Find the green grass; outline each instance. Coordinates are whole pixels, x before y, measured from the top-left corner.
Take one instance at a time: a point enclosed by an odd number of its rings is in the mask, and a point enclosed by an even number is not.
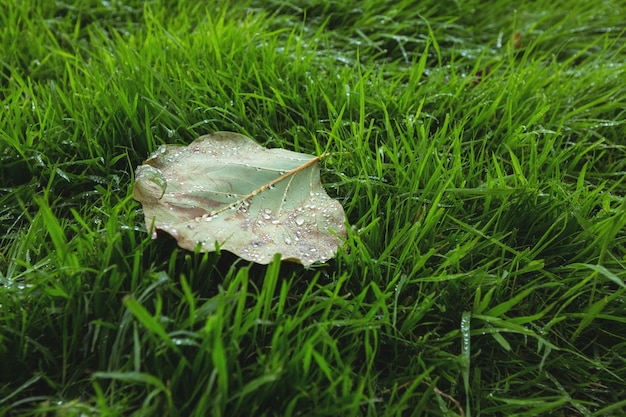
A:
[[[547,2],[363,1],[356,6],[339,0],[215,1],[208,7],[194,1],[0,0],[0,273],[0,415],[13,416],[537,416],[624,416],[626,412],[626,39],[623,27],[626,5],[620,0]],[[323,183],[345,208],[349,225],[345,247],[327,264],[307,269],[276,261],[265,267],[245,262],[228,253],[199,254],[181,250],[165,235],[153,242],[146,231],[140,205],[131,198],[134,169],[161,143],[186,144],[202,134],[220,130],[236,131],[256,139],[262,145],[331,156],[323,160]]]

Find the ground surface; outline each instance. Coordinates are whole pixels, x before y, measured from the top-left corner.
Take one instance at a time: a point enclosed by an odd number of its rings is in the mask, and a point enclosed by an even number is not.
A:
[[[195,1],[0,0],[0,264],[0,415],[77,416],[305,416],[618,416],[626,414],[626,81],[625,3],[621,1],[360,1],[357,6],[341,1],[215,1],[209,8]],[[221,130],[240,132],[266,146],[328,156],[322,162],[322,182],[346,210],[348,233],[344,248],[329,263],[306,268],[291,264],[254,265],[228,253],[202,254],[181,250],[165,235],[152,242],[143,223],[142,207],[131,198],[134,169],[161,143],[187,144],[200,135]]]

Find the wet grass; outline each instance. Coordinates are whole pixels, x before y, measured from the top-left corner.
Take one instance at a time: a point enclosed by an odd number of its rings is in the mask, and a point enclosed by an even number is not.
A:
[[[370,416],[620,416],[626,412],[626,184],[626,84],[622,2],[472,2],[436,1],[360,2],[358,7],[339,1],[218,1],[207,7],[196,2],[120,1],[1,2],[6,11],[0,19],[0,416],[122,416],[289,415]],[[345,246],[330,263],[309,268],[275,262],[267,266],[253,265],[227,253],[198,254],[180,250],[170,238],[149,239],[139,204],[131,199],[134,169],[161,143],[185,144],[205,133],[229,129],[250,136],[264,145],[314,154],[330,153],[323,166],[323,183],[345,208],[349,225]]]

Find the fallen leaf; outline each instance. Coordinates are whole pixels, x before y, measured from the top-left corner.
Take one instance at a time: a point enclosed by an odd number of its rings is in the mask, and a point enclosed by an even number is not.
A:
[[[520,32],[518,31],[516,32],[515,32],[511,38],[511,44],[514,49],[520,49],[522,46],[522,37]]]
[[[486,78],[490,73],[490,69],[491,70],[489,65],[488,64],[485,68],[477,71],[474,77],[474,80],[472,84],[472,87],[474,87],[481,83],[485,77]]]
[[[202,251],[227,250],[247,260],[262,264],[270,263],[276,253],[280,253],[283,260],[291,260],[306,265],[327,260],[333,257],[345,236],[345,215],[341,204],[327,195],[321,184],[319,157],[280,149],[266,149],[245,136],[230,132],[218,132],[198,138],[188,146],[162,145],[136,171],[133,197],[142,203],[147,227],[156,239],[157,230],[164,231],[174,237],[182,248]]]

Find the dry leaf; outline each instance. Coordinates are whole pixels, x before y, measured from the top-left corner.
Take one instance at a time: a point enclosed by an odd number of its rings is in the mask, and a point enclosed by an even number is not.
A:
[[[229,132],[218,132],[195,139],[189,146],[163,145],[136,169],[133,197],[142,203],[147,226],[156,239],[156,230],[162,230],[173,236],[181,247],[189,250],[214,251],[218,246],[247,260],[263,264],[271,262],[275,253],[280,253],[283,259],[296,261],[306,265],[327,260],[333,257],[345,236],[345,215],[341,204],[327,195],[320,182],[319,157],[278,149],[265,149],[246,136]]]

